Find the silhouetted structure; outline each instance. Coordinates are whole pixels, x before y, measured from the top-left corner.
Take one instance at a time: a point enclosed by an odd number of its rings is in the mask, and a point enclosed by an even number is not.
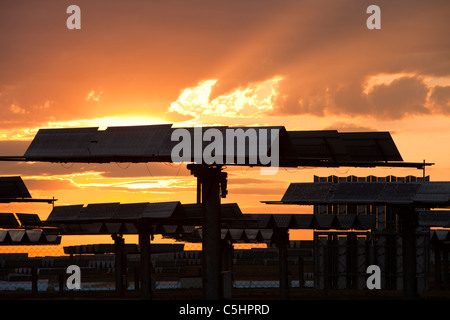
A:
[[[1,161],[26,161],[99,163],[116,162],[171,162],[171,152],[177,142],[172,141],[172,133],[178,129],[168,125],[160,125],[129,127],[110,127],[105,130],[94,128],[56,129],[40,129],[23,156],[0,157]],[[322,131],[287,131],[283,126],[277,127],[240,127],[244,136],[252,129],[259,133],[275,128],[279,144],[279,167],[299,167],[303,166],[326,167],[348,166],[353,167],[408,167],[422,169],[431,164],[404,162],[389,133],[385,132],[341,133],[334,130]],[[269,166],[260,162],[250,163],[250,149],[245,148],[244,163],[239,163],[235,157],[223,164],[206,163],[193,152],[188,168],[197,179],[198,190],[197,201],[201,213],[196,225],[201,225],[201,239],[203,246],[203,283],[204,297],[208,299],[219,299],[222,294],[220,277],[223,266],[223,253],[228,251],[223,245],[222,229],[225,218],[221,201],[227,194],[227,176],[223,169],[223,165]],[[141,254],[150,250],[150,237],[154,230],[154,220],[169,220],[177,214],[177,203],[165,203],[163,213],[153,208],[149,217],[145,217],[145,208],[155,204],[132,204],[128,206],[117,204],[95,204],[85,207],[74,206],[64,209],[64,215],[73,232],[106,232],[112,234],[116,244],[116,254],[119,261],[123,255],[123,239],[121,235],[131,230],[138,232]],[[280,260],[280,283],[281,293],[284,298],[287,292],[286,257],[286,245],[289,241],[288,230],[302,219],[290,217],[287,225],[280,221],[281,216],[272,215],[268,221],[278,225],[272,229],[271,241],[278,245]],[[352,220],[337,218],[325,218],[316,214],[312,220],[315,226],[331,228],[335,223],[344,228],[353,227],[364,227],[371,223],[371,219],[363,219],[360,215]],[[310,186],[309,189],[302,189],[301,194],[309,204],[331,205],[340,204],[325,198],[318,202],[317,195],[323,196],[325,190]],[[403,238],[413,237],[414,224],[409,213],[401,213]],[[358,201],[365,200],[364,205],[379,205],[373,198],[378,190],[372,185]],[[144,272],[142,276],[143,282],[143,296],[148,298],[150,294],[148,273]],[[149,256],[144,253],[141,257],[141,270],[149,270]],[[183,128],[194,136],[200,134],[211,127],[203,128]],[[117,263],[117,289],[121,291],[121,264]],[[182,226],[176,225],[179,229],[193,226],[187,220],[183,220]],[[410,248],[404,249],[405,257],[411,260],[412,254]],[[230,237],[237,234],[232,227],[224,234]],[[58,214],[55,210],[48,222],[54,223]],[[221,133],[233,127],[213,127]],[[205,141],[201,141],[200,153],[209,144]],[[413,189],[403,190],[406,197],[414,193]],[[130,217],[141,222],[145,220],[149,223],[130,223]],[[266,139],[266,149],[270,151],[270,139]],[[267,236],[267,232],[258,231],[259,237]],[[75,216],[79,223],[73,223],[71,213]],[[281,203],[288,203],[284,196]],[[79,231],[74,231],[78,226],[82,226]],[[358,189],[355,194],[359,194],[362,189]],[[299,225],[304,225],[306,221],[301,221]],[[402,203],[402,208],[409,205]],[[267,217],[260,217],[264,222]],[[236,229],[243,229],[242,224]],[[261,145],[257,139],[254,143]],[[168,205],[172,210],[166,211]],[[387,201],[387,205],[395,204]],[[290,193],[291,187],[285,195]]]

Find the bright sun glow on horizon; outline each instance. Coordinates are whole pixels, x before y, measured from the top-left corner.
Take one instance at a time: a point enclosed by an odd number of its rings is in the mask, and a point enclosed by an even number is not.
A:
[[[197,86],[183,90],[176,101],[172,102],[168,111],[190,116],[198,119],[204,116],[210,117],[243,118],[251,117],[256,118],[262,117],[274,109],[273,104],[278,92],[278,85],[283,77],[274,77],[268,80],[250,84],[244,88],[238,88],[232,92],[211,99],[211,93],[218,80],[208,80],[199,82]]]

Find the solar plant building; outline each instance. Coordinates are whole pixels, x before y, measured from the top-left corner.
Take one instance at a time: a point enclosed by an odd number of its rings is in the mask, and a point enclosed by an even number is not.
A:
[[[448,208],[450,204],[450,182],[430,182],[428,177],[419,178],[415,177],[396,178],[391,176],[378,179],[377,177],[361,178],[351,177],[341,178],[331,176],[322,178],[316,177],[315,183],[291,183],[280,201],[272,201],[266,203],[279,204],[314,205],[317,216],[348,216],[369,217],[378,221],[369,235],[357,238],[357,234],[349,234],[336,232],[316,233],[315,242],[318,246],[315,252],[317,256],[316,279],[320,287],[336,287],[357,286],[361,288],[362,283],[351,279],[351,273],[355,274],[368,266],[369,262],[382,266],[385,273],[385,287],[396,288],[403,288],[406,297],[413,298],[428,287],[427,277],[429,262],[429,247],[430,231],[426,226],[435,226],[444,227],[448,225],[448,211],[429,211],[436,208]],[[403,281],[398,282],[400,270]],[[441,214],[440,221],[436,220],[437,214]],[[401,250],[400,263],[398,255],[399,248]],[[368,256],[361,260],[361,255]],[[402,266],[399,270],[397,264]]]

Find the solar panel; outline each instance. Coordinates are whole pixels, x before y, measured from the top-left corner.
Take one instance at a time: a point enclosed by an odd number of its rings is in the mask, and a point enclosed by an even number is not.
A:
[[[148,204],[142,214],[142,218],[170,218],[174,216],[174,214],[179,212],[181,203],[177,201],[176,201],[171,202],[151,203]]]
[[[83,207],[83,205],[70,205],[66,206],[55,206],[52,210],[46,221],[49,222],[59,222],[66,223],[75,222],[79,219],[79,215]]]
[[[110,157],[114,158],[141,157],[153,157],[157,156],[162,142],[162,138],[168,135],[172,124],[166,125],[137,126],[127,127],[109,127],[103,131],[99,131],[92,137],[89,145],[90,155],[93,157]]]
[[[94,127],[89,127],[87,128],[51,129],[40,129],[29,146],[24,155],[26,158],[37,159],[54,158],[69,159],[85,157],[90,157],[90,151],[89,149],[92,138],[97,132],[98,128]]]
[[[338,133],[344,142],[345,146],[353,161],[403,161],[403,160],[389,132],[347,132],[343,133]]]
[[[428,211],[423,211],[419,212],[419,225],[421,226],[432,227],[450,227],[450,211],[448,210],[426,210]]]
[[[244,235],[244,230],[242,229],[228,229],[229,239],[232,240],[242,240]]]
[[[4,242],[8,235],[8,230],[0,230],[0,243]]]
[[[328,131],[325,130],[321,131],[287,131],[288,135],[291,140],[296,153],[297,157],[301,158],[320,159],[325,159],[337,161],[351,160],[350,155],[344,143],[336,130],[330,130]]]
[[[5,228],[12,228],[19,227],[19,224],[13,213],[0,213],[0,227]]]
[[[221,218],[236,218],[241,216],[243,214],[242,213],[237,203],[226,203],[225,204],[221,204]]]
[[[450,182],[423,182],[417,185],[421,186],[420,187],[414,197],[414,201],[419,202],[427,202],[442,203],[446,203],[450,201]]]
[[[303,201],[314,202],[322,202],[326,201],[328,194],[335,189],[337,184],[327,183],[291,183],[280,201],[285,202],[299,202]]]
[[[43,231],[41,230],[26,230],[25,233],[27,237],[30,242],[34,242],[34,243],[39,241],[40,240],[43,233]]]
[[[317,229],[331,229],[333,225],[334,227],[335,221],[335,215],[329,214],[319,214],[314,217],[317,223]]]
[[[116,209],[112,216],[113,219],[138,219],[142,217],[145,210],[149,204],[148,202],[143,202],[145,203],[138,203],[120,204]]]
[[[382,183],[384,186],[383,190],[380,193],[377,200],[382,203],[397,204],[407,204],[412,203],[415,196],[420,187],[420,184],[416,183],[389,182],[391,183]]]
[[[255,241],[258,235],[259,230],[257,229],[245,229],[243,234],[241,238],[243,240],[251,241]],[[240,239],[236,239],[236,240],[240,240]]]
[[[376,224],[376,216],[374,215],[357,215],[357,220],[356,224],[360,229],[364,229],[365,230],[374,228]]]
[[[172,162],[171,154],[178,141],[171,141],[171,137],[174,130],[183,129],[190,133],[191,141],[191,158],[189,162],[198,162],[204,158],[194,157],[198,140],[194,144],[193,140],[198,128],[172,128],[171,123],[161,125],[109,127],[105,130],[99,130],[95,127],[90,128],[44,129],[39,130],[23,157],[27,161],[73,162],[92,163],[119,162]],[[226,129],[241,130],[253,138],[244,140],[245,152],[242,164],[236,156],[237,150],[235,145],[233,160],[227,161],[226,152],[226,138],[224,138],[222,152],[218,149],[213,150],[222,153],[215,155],[223,160],[222,164],[269,165],[261,162],[261,151],[254,151],[259,148],[260,134],[264,130],[267,134],[271,134],[271,129],[278,129],[279,151],[279,166],[289,167],[302,165],[315,166],[337,166],[341,165],[364,166],[385,165],[385,161],[403,161],[389,133],[381,132],[339,133],[335,130],[309,131],[288,131],[282,126],[246,127],[235,127],[218,126],[200,128],[204,132],[209,129],[219,130],[223,137],[227,137]],[[202,156],[206,147],[210,145],[210,141],[204,141],[200,136]],[[405,164],[400,163],[395,166],[411,166],[426,165],[413,163]],[[257,163],[249,163],[249,156],[255,156]],[[267,149],[270,149],[271,138],[267,138]],[[257,145],[256,149],[248,148]],[[373,165],[369,162],[379,162]],[[237,140],[242,139],[240,134]]]
[[[117,201],[116,203],[105,203],[93,204],[89,204],[84,208],[80,211],[79,220],[102,220],[111,219],[119,205]]]
[[[23,226],[40,226],[42,222],[37,214],[31,214],[17,213],[16,215]]]
[[[350,215],[343,214],[345,215],[339,214],[341,215],[337,215],[338,225],[343,229],[352,229],[354,228],[354,224],[356,219],[356,215],[354,214],[348,214]]]
[[[101,234],[105,233],[101,231],[103,224],[101,223],[91,223],[87,224],[81,224],[80,226],[82,231],[81,234]]]
[[[271,229],[259,229],[259,233],[261,234],[262,239],[267,240],[273,239],[272,238],[273,234],[273,230]]]
[[[430,236],[431,240],[436,240],[443,241],[450,240],[450,230],[442,230],[438,229],[436,230],[430,230]]]
[[[25,153],[24,157],[30,160],[40,160],[76,162],[87,162],[91,161],[106,162],[117,160],[132,161],[135,157],[138,162],[144,158],[150,158],[158,156],[161,145],[168,134],[171,127],[171,123],[166,125],[135,126],[127,127],[110,127],[105,130],[99,130],[95,127],[85,128],[51,129],[40,129]]]
[[[450,206],[450,182],[375,182],[331,183],[320,182],[316,183],[291,183],[279,203],[308,205],[317,204],[361,204],[407,205],[426,206]]]
[[[221,204],[221,219],[234,219],[240,217],[242,213],[239,207],[236,203],[229,203],[225,204]],[[195,218],[199,219],[202,218],[202,208],[201,204],[183,204],[183,217],[189,219]]]
[[[252,219],[255,219],[255,226],[258,228],[264,228],[268,227],[269,222],[271,215],[269,214],[244,214],[244,218],[248,217]]]
[[[14,242],[18,242],[22,241],[23,238],[25,234],[25,230],[8,230],[8,233],[13,243]]]
[[[296,228],[301,229],[309,229],[311,226],[314,216],[313,214],[295,214],[294,217],[296,225]]]
[[[383,189],[385,184],[379,183],[351,182],[344,182],[342,183],[336,184],[336,188],[331,198],[333,202],[360,202],[358,203],[367,202],[373,202],[377,200],[378,196]]]
[[[272,214],[272,216],[271,216],[273,220],[274,221],[273,226],[280,228],[287,228],[290,226],[292,218],[292,214]]]
[[[0,198],[31,198],[31,196],[21,177],[19,176],[13,176],[11,177],[0,177]]]
[[[101,233],[113,234],[122,233],[125,231],[122,223],[104,223],[102,226]]]

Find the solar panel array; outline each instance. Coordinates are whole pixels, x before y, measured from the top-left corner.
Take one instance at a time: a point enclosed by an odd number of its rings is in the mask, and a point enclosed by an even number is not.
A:
[[[369,214],[374,214],[377,218],[377,230],[382,231],[390,230],[391,231],[398,230],[399,224],[398,217],[391,207],[387,206],[344,204],[336,204],[332,205],[314,205],[314,214],[332,214],[349,215],[358,214],[362,215]],[[406,183],[413,182],[429,181],[429,176],[423,177],[418,177],[410,175],[405,177],[389,176],[385,176],[379,177],[371,175],[366,177],[358,177],[353,175],[341,177],[331,175],[323,177],[314,176],[314,182],[330,182],[334,183],[353,182],[402,182]],[[366,196],[371,193],[371,187],[369,183],[360,190],[356,188],[350,192],[355,194],[355,196],[367,197]]]
[[[243,137],[252,130],[256,133],[255,140],[245,139],[245,164],[249,165],[248,159],[252,154],[249,145],[260,145],[260,134],[264,129],[269,135],[272,129],[277,129],[279,142],[280,166],[300,166],[304,165],[327,166],[337,166],[341,163],[345,165],[367,165],[367,162],[376,162],[380,165],[385,161],[399,162],[403,161],[390,134],[385,132],[340,133],[335,130],[313,131],[287,131],[283,126],[273,127],[234,127],[172,128],[171,124],[122,127],[110,127],[105,130],[94,128],[40,129],[24,155],[25,161],[74,162],[171,162],[171,154],[173,147],[180,142],[171,140],[174,130],[185,129],[191,134],[191,147],[194,152],[194,144],[195,132],[201,131],[200,138],[207,129],[214,129],[226,136],[225,131],[229,129],[242,130]],[[228,164],[236,164],[236,158],[228,162],[225,156],[226,151],[224,138],[222,152],[223,160]],[[201,141],[201,154],[211,141]],[[191,151],[191,162],[199,162]],[[271,141],[268,137],[266,144],[270,151]],[[234,152],[236,155],[236,144]]]
[[[409,183],[397,182],[345,182],[339,183],[320,182],[316,183],[291,183],[279,203],[288,204],[315,205],[349,204],[370,205],[410,205],[420,207],[446,207],[450,205],[450,182],[413,182]]]
[[[0,213],[0,228],[15,228],[20,226],[19,223],[13,213]]]
[[[53,232],[46,230],[27,230],[23,229],[15,230],[10,229],[8,230],[0,230],[0,245],[56,245],[60,244],[61,240],[61,236]]]
[[[108,158],[114,161],[122,159],[126,160],[141,157],[152,158],[157,156],[162,143],[170,131],[171,125],[154,125],[152,126],[118,127],[111,127],[101,131],[97,127],[87,128],[47,129],[40,129],[27,150],[24,155],[27,159],[50,160],[69,160],[74,162],[92,160],[103,162],[109,162]]]
[[[179,213],[182,205],[178,202],[151,203],[122,204],[118,203],[104,203],[88,204],[87,206],[81,205],[55,206],[45,222],[50,223],[89,223],[96,222],[133,221],[141,219],[146,219],[173,218],[177,212]]]
[[[202,207],[198,204],[182,204],[176,200],[172,202],[149,203],[151,202],[120,204],[122,203],[102,203],[88,204],[87,206],[81,205],[55,206],[48,217],[45,223],[52,224],[83,224],[108,223],[146,223],[158,223],[158,221],[174,221],[174,224],[191,224],[198,225],[202,217]],[[233,203],[221,204],[221,217],[224,219],[234,219],[239,218],[242,214],[237,204]]]
[[[37,214],[13,213],[0,213],[0,228],[38,228],[42,226],[42,222]]]
[[[360,160],[365,161],[369,160],[374,161],[378,161],[381,159],[385,159],[385,161],[403,161],[396,146],[391,137],[390,132],[348,132],[339,134],[344,143],[353,161],[354,160]]]
[[[60,243],[62,237],[58,234],[58,230],[49,228],[42,228],[43,226],[42,222],[37,214],[31,214],[17,213],[15,216],[14,213],[0,213],[0,245],[55,245]]]
[[[432,227],[450,228],[450,210],[423,210],[419,212],[419,223],[421,226]]]

